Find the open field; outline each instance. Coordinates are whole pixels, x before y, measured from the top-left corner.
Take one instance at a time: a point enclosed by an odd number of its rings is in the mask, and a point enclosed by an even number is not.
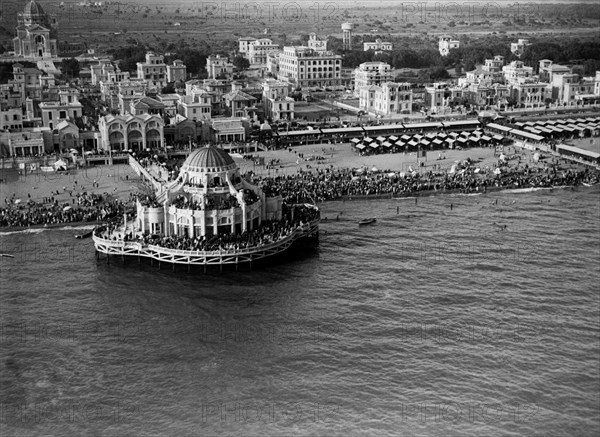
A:
[[[387,37],[411,38],[420,37],[424,45],[434,44],[439,34],[448,33],[455,35],[485,36],[493,33],[520,36],[547,34],[574,36],[594,35],[599,24],[600,8],[589,2],[553,4],[529,2],[524,3],[501,1],[492,4],[472,2],[467,6],[457,3],[430,2],[316,1],[301,0],[296,2],[210,2],[180,1],[176,2],[140,1],[105,2],[99,7],[84,7],[73,1],[40,1],[46,11],[57,16],[59,23],[59,41],[84,41],[92,48],[102,51],[115,46],[130,44],[135,42],[159,47],[184,40],[190,45],[206,45],[215,49],[234,49],[238,36],[263,36],[265,31],[279,43],[290,42],[314,30],[320,35],[341,37],[340,23],[350,20],[355,26],[354,34]],[[17,12],[22,10],[23,2],[3,2],[0,23],[4,30],[0,34],[0,42],[6,47],[11,47]]]

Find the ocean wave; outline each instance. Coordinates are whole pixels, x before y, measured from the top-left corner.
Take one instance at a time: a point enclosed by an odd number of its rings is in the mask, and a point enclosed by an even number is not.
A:
[[[92,230],[98,225],[78,225],[70,226],[66,225],[61,227],[37,227],[24,229],[20,229],[0,232],[0,236],[3,236],[19,234],[38,234],[47,231],[63,231],[86,230]]]
[[[50,229],[46,228],[32,228],[30,229],[24,229],[16,230],[12,231],[0,232],[0,236],[12,235],[17,234],[37,234]]]
[[[538,191],[560,189],[570,188],[572,186],[554,186],[552,187],[531,187],[527,188],[507,189],[502,191],[502,192],[507,193],[511,193],[515,194],[522,193],[529,193]]]

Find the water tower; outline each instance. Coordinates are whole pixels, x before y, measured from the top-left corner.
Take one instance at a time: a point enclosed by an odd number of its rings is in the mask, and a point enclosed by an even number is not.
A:
[[[343,50],[351,50],[352,42],[351,43],[352,37],[353,24],[348,22],[341,24],[341,26],[343,34]]]

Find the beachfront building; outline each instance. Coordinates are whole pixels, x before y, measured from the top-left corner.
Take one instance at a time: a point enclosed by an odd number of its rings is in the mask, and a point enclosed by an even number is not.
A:
[[[171,65],[167,65],[166,69],[167,73],[167,81],[171,83],[174,82],[184,82],[187,78],[187,68],[185,64],[184,64],[182,60],[176,59]]]
[[[46,14],[40,4],[34,0],[26,2],[22,13],[17,14],[17,19],[16,36],[13,40],[14,52],[16,57],[28,58],[31,59],[49,57],[53,58],[58,56],[57,41],[56,39],[58,23],[56,17]]]
[[[455,49],[460,47],[460,41],[456,40],[451,37],[447,35],[439,36],[438,47],[439,51],[442,56],[446,56],[449,54],[450,50]]]
[[[424,102],[426,107],[433,113],[438,113],[443,111],[449,102],[447,91],[448,87],[448,83],[435,83],[430,86],[425,86],[425,97]]]
[[[295,102],[293,98],[289,97],[290,88],[289,84],[278,80],[268,79],[263,82],[263,93],[262,98],[265,116],[270,118],[272,121],[283,120],[290,120],[294,119],[294,106]]]
[[[534,74],[533,67],[526,66],[522,61],[513,61],[507,65],[502,67],[502,71],[505,82],[509,84],[517,83],[519,81],[523,79],[527,79],[532,78]]]
[[[389,64],[382,62],[366,62],[359,65],[354,71],[354,95],[358,96],[361,88],[374,85],[379,86],[386,82],[390,82],[393,81],[393,75],[391,67]]]
[[[393,44],[390,42],[385,42],[383,41],[379,38],[377,38],[375,42],[364,42],[363,45],[364,51],[373,50],[376,52],[389,51],[393,50]]]
[[[230,62],[228,57],[217,54],[217,55],[207,57],[206,62],[206,70],[208,73],[209,78],[216,79],[221,78],[225,78],[230,77],[233,73],[234,67],[232,63]]]
[[[320,87],[341,86],[341,73],[342,57],[331,52],[327,51],[317,51],[305,46],[285,46],[283,51],[279,56],[279,72],[278,79],[289,82],[298,87]]]
[[[517,104],[527,108],[530,107],[532,108],[545,106],[546,100],[551,98],[552,92],[552,87],[547,83],[535,81],[523,81],[511,85],[510,90],[511,97]]]
[[[280,49],[279,45],[272,42],[272,40],[267,38],[262,38],[251,42],[248,45],[248,49],[247,56],[250,64],[255,65],[263,65],[267,63],[267,58],[268,54],[272,54],[278,52]]]
[[[520,58],[523,54],[526,47],[530,46],[531,44],[528,39],[517,39],[519,40],[515,43],[511,43],[511,52],[516,56]]]
[[[590,101],[595,103],[600,96],[595,95],[595,77],[586,77],[580,78],[578,74],[566,74],[561,76],[555,76],[553,84],[553,96],[554,98],[555,83],[558,82],[558,93],[557,100],[565,106],[569,106],[578,104],[580,105]]]
[[[244,125],[244,119],[240,118],[226,118],[222,119],[213,119],[211,122],[212,140],[217,143],[231,143],[236,142],[236,143],[245,141],[246,137],[246,129]]]
[[[168,81],[167,76],[167,66],[164,61],[164,56],[156,54],[152,52],[148,52],[145,56],[145,62],[137,62],[137,78],[144,80],[148,83],[149,88],[152,88],[160,90],[166,86]]]
[[[359,108],[375,116],[390,116],[400,114],[410,114],[412,111],[412,104],[413,100],[412,85],[409,83],[403,83],[387,82],[379,86],[373,85],[361,88],[359,92]]]
[[[46,152],[51,152],[50,148],[46,150],[43,133],[39,131],[35,132],[22,132],[0,131],[0,156],[5,157],[24,157],[29,156],[42,155]]]
[[[42,125],[51,129],[54,129],[61,121],[69,119],[72,120],[82,116],[82,105],[79,101],[79,92],[77,89],[66,87],[62,87],[59,92],[59,101],[48,101],[40,102],[39,105],[42,117]]]
[[[539,79],[541,82],[552,83],[555,76],[560,75],[567,74],[571,73],[571,69],[568,67],[553,63],[552,61],[547,59],[539,60]]]
[[[106,151],[117,151],[130,150],[137,151],[149,148],[164,148],[164,122],[162,116],[146,114],[134,116],[130,114],[124,115],[110,115],[99,117],[100,147]]]

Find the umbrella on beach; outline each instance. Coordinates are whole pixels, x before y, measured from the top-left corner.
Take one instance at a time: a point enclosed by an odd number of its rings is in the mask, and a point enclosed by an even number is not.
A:
[[[14,202],[14,204],[17,204],[21,203],[22,200],[20,199],[16,199]]]

